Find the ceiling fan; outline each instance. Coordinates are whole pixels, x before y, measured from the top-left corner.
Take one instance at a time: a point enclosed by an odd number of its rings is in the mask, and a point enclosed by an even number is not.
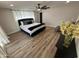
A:
[[[46,5],[45,5],[41,7],[41,4],[38,3],[36,7],[37,10],[45,10],[51,8],[49,7]]]

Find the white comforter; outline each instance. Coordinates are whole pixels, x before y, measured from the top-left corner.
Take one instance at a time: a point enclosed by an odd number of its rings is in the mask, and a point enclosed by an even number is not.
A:
[[[31,35],[33,35],[31,34],[43,27],[45,27],[45,25],[40,26],[36,28],[31,31],[27,28],[29,28],[36,25],[41,24],[39,23],[34,23],[26,25],[21,25],[20,28]]]

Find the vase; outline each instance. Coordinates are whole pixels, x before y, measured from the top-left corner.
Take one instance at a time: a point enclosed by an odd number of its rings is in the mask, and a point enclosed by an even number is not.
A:
[[[63,46],[67,48],[69,47],[71,43],[74,38],[73,38],[70,36],[65,36],[65,37],[64,41]]]

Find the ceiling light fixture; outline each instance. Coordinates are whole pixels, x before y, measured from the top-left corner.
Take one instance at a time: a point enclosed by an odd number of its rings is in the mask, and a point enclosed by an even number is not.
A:
[[[71,1],[67,0],[66,2],[69,3]]]
[[[37,9],[37,11],[40,11],[42,9]]]
[[[15,6],[12,4],[10,4],[10,6]]]

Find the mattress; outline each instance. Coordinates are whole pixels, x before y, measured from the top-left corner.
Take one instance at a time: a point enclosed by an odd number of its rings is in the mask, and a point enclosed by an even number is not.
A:
[[[42,25],[37,27],[32,30],[29,30],[29,28],[39,25],[41,24],[39,23],[33,23],[31,24],[25,25],[21,25],[20,28],[26,32],[29,33],[30,36],[35,32],[38,30],[39,30],[44,27],[46,26],[44,25]]]

